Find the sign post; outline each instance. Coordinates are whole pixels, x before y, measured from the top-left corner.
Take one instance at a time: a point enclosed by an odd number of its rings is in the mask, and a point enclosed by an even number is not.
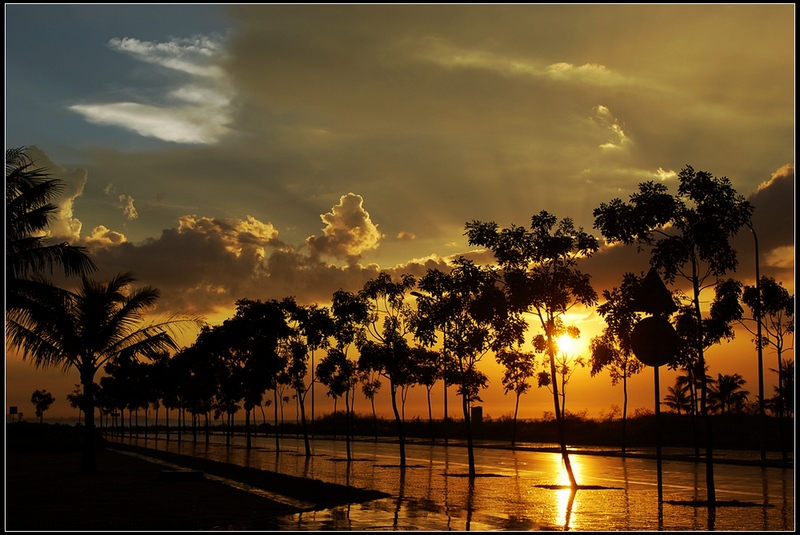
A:
[[[637,358],[646,365],[654,368],[655,394],[656,448],[658,501],[660,505],[663,500],[661,440],[660,431],[660,389],[658,367],[674,361],[678,348],[678,335],[668,320],[668,315],[677,309],[670,293],[654,268],[650,268],[634,296],[634,310],[652,314],[637,323],[631,334],[631,347]]]

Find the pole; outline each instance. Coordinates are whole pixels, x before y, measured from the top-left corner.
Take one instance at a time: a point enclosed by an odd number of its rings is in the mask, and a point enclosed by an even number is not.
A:
[[[755,276],[756,280],[755,284],[756,290],[758,296],[756,313],[757,325],[757,340],[759,403],[759,434],[760,456],[762,463],[766,462],[765,433],[765,411],[763,365],[762,332],[762,296],[760,290],[759,251],[757,236],[752,224],[746,223],[754,238],[755,254]]]
[[[655,398],[656,439],[657,480],[658,499],[659,507],[663,500],[662,469],[661,435],[660,430],[660,392],[658,366],[654,366]]]

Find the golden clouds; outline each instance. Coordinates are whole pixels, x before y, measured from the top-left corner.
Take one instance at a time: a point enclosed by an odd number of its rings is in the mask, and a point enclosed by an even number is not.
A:
[[[363,198],[359,195],[349,193],[340,198],[339,204],[333,207],[331,211],[320,216],[326,225],[323,229],[323,236],[319,237],[313,236],[309,237],[306,242],[314,256],[325,254],[341,259],[346,259],[349,264],[357,262],[364,250],[377,248],[384,235],[378,230],[377,225],[373,223],[368,212],[363,207]]]

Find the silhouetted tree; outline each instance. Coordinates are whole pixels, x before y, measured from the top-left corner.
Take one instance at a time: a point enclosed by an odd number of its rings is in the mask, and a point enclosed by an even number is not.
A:
[[[431,391],[438,379],[442,376],[440,352],[429,349],[423,346],[418,346],[411,349],[411,365],[413,380],[414,384],[420,384],[426,388],[426,395],[429,421],[429,425],[431,429],[431,439],[435,440],[434,426],[433,421],[431,399]]]
[[[377,416],[375,406],[375,397],[381,386],[381,382],[379,378],[379,374],[373,370],[365,370],[360,371],[361,375],[362,392],[366,398],[370,400],[373,419],[373,424],[375,435],[375,440],[377,443],[378,437]]]
[[[457,392],[461,397],[467,439],[469,470],[470,477],[476,476],[472,435],[471,408],[475,402],[480,401],[480,390],[486,387],[488,377],[476,367],[486,354],[523,341],[524,321],[510,312],[505,294],[499,286],[496,272],[489,267],[479,266],[464,257],[452,261],[452,269],[448,274],[431,270],[420,281],[420,289],[433,296],[418,303],[437,307],[440,311],[430,317],[439,318],[447,317],[447,338],[443,340],[444,348],[454,359],[453,369],[447,373],[451,384],[457,385]],[[436,326],[436,321],[418,325],[416,336],[430,345],[435,336],[434,330]]]
[[[231,378],[243,386],[243,398],[245,412],[246,446],[251,447],[251,426],[250,418],[252,410],[261,405],[264,393],[270,386],[275,376],[287,367],[286,357],[277,351],[282,340],[289,338],[291,330],[287,323],[281,303],[273,300],[263,302],[256,300],[242,299],[237,302],[237,311],[233,318],[223,322],[222,328],[230,347],[234,372]]]
[[[328,395],[336,399],[344,397],[345,401],[346,439],[346,451],[347,459],[351,461],[351,422],[352,418],[351,409],[352,394],[358,382],[357,363],[348,359],[343,351],[338,347],[332,347],[328,351],[326,356],[322,358],[317,368],[317,372],[320,382],[328,388]]]
[[[740,374],[736,373],[730,375],[718,374],[718,379],[709,386],[709,409],[722,414],[733,412],[741,412],[746,405],[749,392],[743,388],[746,382]]]
[[[678,190],[675,196],[669,194],[665,184],[652,181],[640,183],[638,193],[631,195],[629,204],[617,198],[594,209],[595,225],[610,242],[637,243],[640,247],[650,247],[651,266],[662,272],[666,283],[673,283],[678,276],[684,279],[692,286],[689,295],[691,312],[694,325],[683,356],[695,360],[701,370],[705,370],[705,351],[711,343],[718,343],[726,323],[726,318],[720,318],[711,332],[704,320],[700,296],[708,280],[716,281],[729,271],[735,271],[738,263],[736,253],[729,242],[751,218],[753,206],[736,193],[727,177],[717,178],[706,172],[696,171],[690,166],[685,166],[678,175]],[[713,463],[713,431],[707,408],[707,389],[704,381],[701,385],[701,411],[706,431],[706,480],[709,508],[716,505]]]
[[[35,390],[31,397],[31,402],[34,406],[36,415],[42,424],[43,419],[43,415],[50,407],[54,403],[55,399],[47,390]]]
[[[634,310],[634,294],[641,281],[632,273],[625,273],[620,287],[602,291],[605,302],[597,307],[597,311],[604,319],[606,326],[601,336],[593,338],[590,344],[591,357],[590,361],[592,378],[603,370],[608,370],[613,387],[622,381],[623,393],[622,428],[622,456],[626,455],[626,433],[628,398],[627,379],[643,370],[644,364],[634,357],[631,342],[631,335],[641,315]]]
[[[139,355],[154,356],[164,351],[178,349],[171,333],[186,327],[200,327],[203,322],[198,318],[182,318],[175,316],[142,325],[147,311],[154,306],[160,294],[156,288],[148,286],[141,289],[126,291],[135,280],[130,273],[123,273],[106,282],[95,282],[84,277],[80,288],[75,292],[64,291],[57,295],[41,296],[29,303],[24,317],[8,320],[7,337],[12,347],[23,351],[23,360],[30,359],[36,367],[45,368],[62,367],[65,371],[72,367],[79,373],[84,393],[84,412],[86,438],[82,466],[84,472],[96,471],[95,444],[94,377],[98,370],[117,359],[133,358]]]
[[[690,395],[688,386],[678,377],[674,386],[667,388],[668,393],[664,398],[664,404],[671,409],[675,411],[679,414],[684,413],[689,414],[692,409],[692,399]]]
[[[583,357],[573,355],[561,348],[560,339],[566,337],[579,338],[580,333],[578,328],[571,326],[565,327],[565,332],[570,334],[563,334],[554,341],[555,345],[555,368],[556,372],[554,377],[550,372],[544,370],[538,373],[538,387],[546,386],[553,394],[554,390],[554,381],[558,383],[558,387],[555,391],[559,397],[561,406],[561,414],[566,416],[566,387],[575,371],[580,367],[585,367],[586,363]],[[537,335],[533,341],[534,348],[537,353],[547,353],[548,345],[546,337],[542,335]]]
[[[776,399],[778,403],[777,410],[782,455],[783,461],[788,461],[788,451],[784,419],[785,413],[781,405],[786,397],[782,391],[786,378],[782,355],[784,351],[793,347],[785,347],[786,342],[794,332],[793,312],[794,308],[794,296],[772,277],[761,277],[759,286],[745,286],[742,295],[742,300],[753,313],[753,319],[757,321],[760,315],[761,321],[761,332],[753,332],[749,323],[743,323],[750,333],[756,336],[755,343],[762,348],[773,347],[777,356],[778,390]],[[761,339],[757,339],[760,333]]]
[[[89,257],[84,247],[73,246],[66,242],[53,243],[48,233],[48,228],[58,209],[53,200],[64,191],[65,185],[61,180],[53,178],[44,168],[35,167],[27,152],[27,147],[6,149],[6,313],[13,319],[30,305],[35,307],[43,299],[62,291],[50,283],[44,276],[54,274],[58,268],[66,276],[84,276],[96,270],[96,266]]]
[[[281,301],[281,306],[287,315],[286,319],[290,328],[290,334],[283,350],[286,354],[288,378],[296,393],[304,440],[306,457],[310,457],[311,453],[305,407],[305,400],[307,393],[313,389],[314,379],[314,355],[317,350],[327,348],[329,336],[334,335],[334,323],[327,308],[314,305],[308,306],[299,305],[294,298],[286,298]],[[311,383],[306,385],[306,378],[309,368],[309,358],[311,362]]]
[[[597,302],[597,295],[590,283],[590,277],[576,269],[578,259],[591,256],[599,247],[597,240],[581,228],[576,228],[571,218],[564,218],[560,222],[551,214],[543,211],[531,218],[530,230],[516,226],[500,230],[495,222],[484,223],[475,221],[466,225],[469,244],[487,247],[493,252],[502,270],[511,308],[523,312],[531,312],[538,320],[544,335],[552,379],[557,376],[557,350],[555,339],[566,331],[562,319],[564,314],[575,305],[592,306]],[[572,488],[578,488],[567,450],[564,420],[560,407],[557,383],[553,382],[553,398],[562,455]]]
[[[504,388],[504,395],[512,391],[515,395],[515,405],[513,419],[512,441],[511,442],[512,446],[516,445],[517,421],[520,397],[530,389],[531,385],[528,381],[537,375],[535,371],[536,367],[535,355],[530,352],[525,352],[519,349],[503,348],[496,353],[496,361],[504,367],[503,374],[501,381]]]
[[[775,413],[783,411],[788,418],[793,418],[794,414],[794,359],[783,359],[781,366],[782,372],[782,385],[773,387],[775,395],[771,398],[770,403]],[[778,374],[778,370],[770,367],[770,370]]]
[[[78,418],[80,421],[82,412],[81,409],[83,403],[82,396],[81,386],[79,383],[75,385],[73,392],[67,395],[66,398],[71,408],[79,409]]]
[[[375,370],[389,381],[392,408],[397,426],[400,451],[400,466],[405,469],[406,463],[404,429],[396,398],[397,390],[410,382],[409,362],[410,350],[406,337],[412,332],[411,323],[413,312],[405,301],[406,295],[416,284],[416,279],[413,275],[403,274],[398,282],[394,282],[388,273],[382,272],[377,277],[366,282],[359,295],[368,305],[365,336],[357,341],[360,354],[358,366],[360,371]]]

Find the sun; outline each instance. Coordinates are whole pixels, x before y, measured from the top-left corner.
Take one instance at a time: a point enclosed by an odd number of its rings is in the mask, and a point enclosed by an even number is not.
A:
[[[557,346],[558,352],[562,353],[566,355],[574,355],[581,350],[580,345],[579,338],[575,338],[567,334],[565,334],[560,336],[555,339]]]

